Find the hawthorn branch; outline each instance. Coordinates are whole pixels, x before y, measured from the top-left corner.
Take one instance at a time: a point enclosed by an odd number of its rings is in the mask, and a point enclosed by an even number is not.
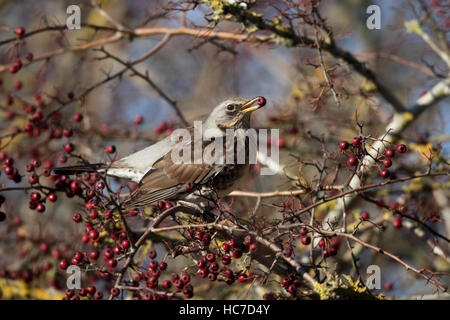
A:
[[[450,77],[439,82],[429,91],[417,100],[416,104],[411,107],[408,112],[399,113],[395,113],[390,123],[387,125],[386,130],[387,134],[381,139],[375,141],[368,155],[363,158],[362,163],[359,169],[352,177],[349,183],[349,187],[353,189],[357,189],[361,187],[362,183],[360,175],[361,175],[364,168],[369,167],[375,163],[376,155],[385,152],[385,143],[394,141],[397,135],[401,133],[417,119],[422,112],[450,95]],[[330,211],[324,221],[323,227],[327,228],[328,221],[339,221],[342,215],[344,204],[349,207],[351,203],[356,197],[356,194],[348,194],[337,203],[335,209]]]

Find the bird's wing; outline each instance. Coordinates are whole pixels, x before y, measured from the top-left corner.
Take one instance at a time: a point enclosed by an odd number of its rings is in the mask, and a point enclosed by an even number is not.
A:
[[[222,170],[224,166],[216,163],[221,161],[211,161],[211,165],[205,162],[196,165],[193,160],[195,143],[191,143],[191,163],[174,162],[170,153],[168,153],[154,164],[151,170],[148,171],[142,179],[139,187],[126,203],[126,207],[143,207],[154,203],[161,200],[167,200],[172,198],[181,193],[186,193],[186,184],[191,183],[195,185],[205,184]],[[211,143],[210,141],[202,141],[203,151],[205,147]],[[217,158],[223,156],[220,154],[216,154],[212,151],[212,156]]]
[[[181,140],[172,139],[172,136],[169,136],[156,143],[139,151],[111,163],[106,163],[86,164],[55,168],[53,171],[58,174],[74,174],[86,171],[91,172],[97,171],[101,173],[106,171],[106,175],[116,177],[129,179],[135,182],[139,183],[142,179],[152,168],[155,163],[160,160],[176,146]],[[193,135],[193,128],[186,128],[189,134]]]
[[[181,140],[174,140],[170,134],[169,136],[150,146],[116,161],[111,164],[107,170],[108,175],[122,178],[126,178],[139,183],[142,179],[152,168],[155,163],[160,160],[174,148]],[[186,128],[189,134],[193,135],[193,127]]]
[[[152,168],[153,164],[167,154],[176,143],[172,141],[170,135],[164,139],[154,144],[139,151],[129,155],[113,163],[106,173],[109,175],[126,178],[130,178],[134,181],[139,182],[148,170]]]

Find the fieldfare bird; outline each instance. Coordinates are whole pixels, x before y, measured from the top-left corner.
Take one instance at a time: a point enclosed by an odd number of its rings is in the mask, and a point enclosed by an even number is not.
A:
[[[119,160],[109,163],[101,163],[55,168],[53,173],[60,174],[74,174],[89,171],[97,171],[113,177],[128,179],[138,183],[137,189],[124,202],[125,209],[141,208],[154,204],[159,201],[183,200],[194,201],[211,197],[212,193],[219,197],[223,197],[238,187],[245,179],[252,165],[251,157],[257,155],[251,155],[252,145],[256,147],[256,142],[248,132],[250,128],[250,114],[267,104],[265,98],[257,97],[250,100],[239,98],[228,99],[216,106],[206,120],[199,126],[190,127],[183,129],[187,136],[180,135],[179,129],[175,130],[171,135],[152,145]],[[183,161],[174,161],[174,154],[179,158]],[[208,161],[204,160],[207,153]],[[200,153],[200,162],[197,157]]]

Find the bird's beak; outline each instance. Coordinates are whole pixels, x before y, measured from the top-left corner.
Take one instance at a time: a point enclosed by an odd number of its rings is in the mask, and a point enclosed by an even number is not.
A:
[[[259,100],[260,102],[260,97],[256,97],[256,98],[250,100],[240,107],[240,112],[246,113],[250,113],[257,110],[263,106],[265,104],[256,104]]]

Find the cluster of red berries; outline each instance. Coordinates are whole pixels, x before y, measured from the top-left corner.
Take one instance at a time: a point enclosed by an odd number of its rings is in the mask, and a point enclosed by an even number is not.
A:
[[[160,210],[167,210],[172,208],[173,207],[173,203],[168,201],[167,202],[163,201],[159,201],[156,203],[156,207]]]
[[[318,243],[317,244],[321,249],[322,247],[322,256],[325,258],[334,256],[337,254],[339,246],[339,238],[335,237],[333,237],[329,239],[323,239],[325,238],[320,239]],[[309,231],[305,228],[301,228],[299,232],[300,238],[301,236],[300,240],[303,245],[308,245],[311,243],[311,239],[308,235]]]
[[[395,155],[395,150],[392,148],[386,148],[383,158],[377,159],[382,164],[384,168],[380,170],[380,176],[383,178],[389,178],[391,175],[390,171],[386,168],[392,167],[392,159]],[[355,137],[352,141],[351,145],[353,149],[353,155],[348,157],[347,162],[349,166],[357,166],[359,162],[359,158],[364,155],[360,151],[362,146],[361,145],[361,138]],[[341,141],[339,144],[339,148],[343,151],[350,149],[350,144],[346,141]],[[405,144],[399,144],[396,148],[399,153],[406,153],[408,149]]]
[[[82,299],[80,297],[92,298],[96,300],[100,300],[103,298],[103,294],[101,291],[97,291],[97,290],[96,286],[87,286],[89,287],[79,289],[79,290],[70,289],[66,290],[65,295],[62,299],[63,300],[78,300]],[[121,292],[117,289],[118,290],[117,295]]]
[[[172,123],[166,122],[165,121],[161,123],[155,128],[155,133],[159,135],[159,134],[166,133],[166,135],[170,135],[173,131],[174,130],[174,126]]]
[[[301,288],[302,283],[300,279],[295,275],[288,275],[287,277],[283,278],[281,282],[281,286],[291,294],[296,296],[297,290],[300,286]]]
[[[356,155],[355,154],[358,154],[359,149],[361,146],[361,138],[357,137],[354,137],[352,141],[352,145],[351,143],[354,153],[354,154],[349,157],[347,160],[348,165],[352,166],[356,166],[358,163],[358,159]],[[350,148],[350,144],[346,141],[341,141],[339,144],[339,148],[344,151]]]
[[[14,166],[14,162],[15,162],[13,158],[7,156],[6,153],[2,152],[0,154],[0,159],[3,163],[3,170],[5,174],[6,174],[8,179],[14,181],[15,183],[19,183],[23,180],[17,168],[15,167]]]
[[[65,269],[70,265],[66,258],[62,260],[63,255],[71,255],[73,251],[68,245],[63,246],[48,239],[45,241],[39,238],[33,238],[18,232],[17,241],[24,244],[23,248],[19,250],[19,257],[23,259],[30,255],[31,260],[28,266],[32,267],[15,270],[10,270],[6,268],[0,269],[0,277],[15,280],[20,279],[28,283],[33,281],[42,283],[42,280],[50,278],[49,285],[60,291],[63,287],[59,277],[55,276],[54,267],[58,264],[53,262],[60,260],[60,267]],[[17,232],[22,225],[22,221],[19,216],[14,216],[10,224],[11,228],[15,228]],[[75,252],[73,260],[77,260],[77,264],[85,259],[87,254],[84,252]],[[85,296],[83,288],[77,296],[68,291],[66,298],[73,299],[77,299],[81,296]],[[98,276],[93,274],[89,276],[90,282],[95,282]],[[28,249],[28,243],[33,243],[33,247],[38,249],[38,255],[34,249]],[[102,297],[101,293],[95,296],[92,292],[94,298],[99,299]],[[91,252],[88,257],[93,258],[93,254]],[[100,276],[107,278],[105,273]],[[50,262],[49,258],[55,260]]]
[[[233,284],[236,280],[241,283],[245,283],[254,277],[243,269],[235,272],[229,267],[233,259],[240,259],[245,252],[254,253],[257,249],[257,244],[253,241],[252,236],[248,235],[244,239],[243,243],[239,243],[233,238],[221,245],[221,250],[217,250],[216,252],[208,251],[197,260],[197,274],[202,278],[206,278],[212,282],[219,280],[223,281],[229,285]],[[211,235],[205,231],[201,231],[196,233],[191,233],[187,238],[193,238],[201,242],[202,245],[206,248],[208,247],[211,241]]]

